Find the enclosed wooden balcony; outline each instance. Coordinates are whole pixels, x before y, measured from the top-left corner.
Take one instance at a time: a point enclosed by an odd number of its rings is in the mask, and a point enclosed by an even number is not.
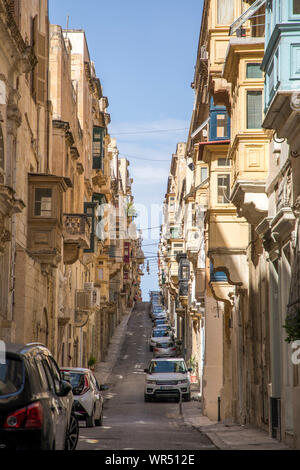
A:
[[[73,264],[78,260],[80,251],[81,248],[86,249],[90,248],[90,244],[91,226],[90,222],[86,214],[63,214],[63,227],[64,249],[64,264]]]

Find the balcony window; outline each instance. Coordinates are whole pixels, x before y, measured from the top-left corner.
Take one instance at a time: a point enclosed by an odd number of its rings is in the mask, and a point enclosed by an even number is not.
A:
[[[213,99],[211,97],[210,108],[210,118],[209,139],[210,141],[217,140],[226,140],[230,138],[230,119],[226,110],[225,106],[214,106]]]
[[[262,124],[262,91],[247,91],[247,129],[260,129]]]
[[[208,175],[208,168],[206,167],[201,167],[201,183],[207,179]]]
[[[84,252],[94,252],[95,244],[96,224],[95,209],[97,204],[94,202],[84,202],[84,214],[90,219],[91,225],[90,244],[90,248],[88,249],[84,249]]]
[[[93,153],[93,169],[99,169],[103,171],[103,164],[104,148],[103,141],[105,129],[99,126],[94,126],[93,129],[93,145],[92,149]]]
[[[98,280],[101,280],[101,282],[104,278],[103,268],[98,268]]]
[[[262,65],[259,63],[248,63],[246,66],[246,78],[249,79],[259,79],[263,78],[262,71],[260,67]]]
[[[218,204],[227,204],[231,201],[229,201],[230,185],[230,175],[228,174],[226,175],[218,175],[217,186],[217,200]]]
[[[293,15],[300,15],[300,0],[293,0]]]
[[[178,227],[174,227],[170,229],[171,238],[173,239],[180,238],[180,228]]]
[[[230,166],[231,164],[231,159],[225,158],[218,158],[217,165],[220,166]]]
[[[220,25],[231,25],[231,24],[234,20],[234,0],[218,0],[217,9],[217,23]]]
[[[35,188],[34,212],[35,217],[36,216],[45,217],[51,217],[52,215],[52,189],[48,188]]]

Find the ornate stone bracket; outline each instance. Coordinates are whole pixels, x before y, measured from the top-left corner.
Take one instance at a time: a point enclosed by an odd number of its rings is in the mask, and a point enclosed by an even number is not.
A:
[[[213,294],[214,298],[219,301],[226,303],[232,308],[234,304],[234,301],[235,295],[233,286],[226,282],[209,282],[209,285]]]
[[[240,217],[244,217],[249,223],[255,226],[259,224],[263,218],[267,216],[268,210],[268,198],[265,192],[265,181],[251,181],[237,180],[234,185],[230,197],[230,199],[237,208],[238,213]]]

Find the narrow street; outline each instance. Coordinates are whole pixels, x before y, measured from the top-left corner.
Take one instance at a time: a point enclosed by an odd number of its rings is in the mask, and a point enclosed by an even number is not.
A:
[[[173,400],[144,403],[144,384],[145,376],[143,368],[147,367],[152,355],[148,347],[148,337],[151,330],[151,321],[148,314],[148,302],[137,304],[128,323],[128,327],[123,345],[109,384],[110,388],[106,394],[107,400],[105,404],[104,423],[103,427],[86,428],[84,423],[81,424],[79,440],[77,450],[197,450],[206,449],[211,450],[215,448],[208,439],[199,432],[191,427],[184,425],[179,413],[179,404]],[[195,401],[183,403],[183,407],[195,407],[195,413],[199,413],[199,403]]]

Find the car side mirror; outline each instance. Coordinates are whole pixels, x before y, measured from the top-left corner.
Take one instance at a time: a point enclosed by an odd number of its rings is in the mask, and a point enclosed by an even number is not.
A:
[[[60,387],[60,392],[56,394],[61,397],[64,397],[68,395],[71,390],[72,392],[72,387],[70,383],[64,380],[61,380]]]
[[[144,370],[145,373],[148,373],[149,371],[148,367],[147,369],[146,367]]]
[[[188,372],[192,372],[194,370],[192,368],[188,368]]]
[[[109,389],[109,386],[107,384],[103,384],[101,385],[100,386],[100,391],[105,391]]]

